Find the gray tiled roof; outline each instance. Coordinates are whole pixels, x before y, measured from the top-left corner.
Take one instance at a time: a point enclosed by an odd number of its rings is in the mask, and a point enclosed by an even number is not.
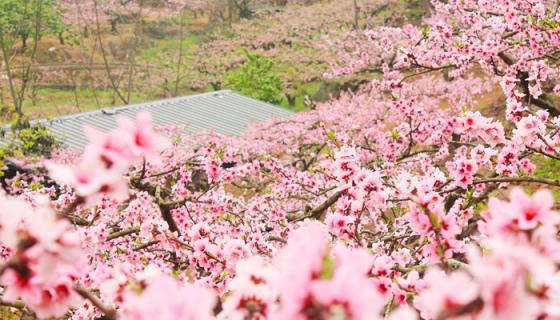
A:
[[[63,145],[72,149],[81,149],[88,143],[82,129],[85,124],[98,128],[103,131],[109,131],[117,126],[115,116],[122,116],[133,118],[141,111],[147,110],[151,113],[153,121],[156,126],[176,125],[186,124],[188,132],[204,129],[227,135],[237,136],[242,134],[246,131],[249,124],[263,121],[273,118],[285,118],[290,116],[292,112],[277,106],[257,100],[248,97],[228,90],[220,91],[125,106],[121,107],[77,114],[37,122],[51,129]]]

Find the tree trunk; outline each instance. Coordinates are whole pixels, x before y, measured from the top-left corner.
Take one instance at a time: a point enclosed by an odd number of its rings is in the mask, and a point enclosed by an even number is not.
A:
[[[8,46],[6,45],[3,30],[0,29],[0,46],[2,53],[3,61],[6,73],[8,79],[7,80],[9,85],[10,93],[14,107],[15,111],[18,112],[21,110],[20,103],[14,83],[14,81],[10,66],[10,62],[8,50]],[[22,113],[17,115],[22,116]]]
[[[21,45],[22,43],[21,52],[24,53],[27,49],[27,42],[28,38],[27,34],[23,33],[21,35]]]
[[[111,32],[114,33],[118,33],[118,18],[113,18],[115,19],[111,19],[110,24],[111,22]]]
[[[359,9],[358,5],[357,0],[353,0],[353,9],[354,17],[353,26],[354,30],[357,30],[359,27]]]
[[[228,0],[228,9],[227,7],[228,15],[228,22],[230,26],[231,26],[233,22],[234,6],[235,8],[234,0]]]

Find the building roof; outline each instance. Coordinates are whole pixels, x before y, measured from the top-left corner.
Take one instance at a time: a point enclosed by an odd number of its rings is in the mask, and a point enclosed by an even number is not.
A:
[[[155,126],[180,125],[186,125],[186,132],[192,132],[203,129],[210,130],[224,135],[239,136],[247,130],[249,124],[261,122],[274,118],[285,118],[290,116],[293,112],[274,105],[250,98],[246,96],[227,90],[143,103],[114,108],[76,114],[61,117],[50,120],[43,120],[36,123],[49,128],[63,146],[73,149],[82,149],[88,142],[83,130],[85,124],[99,129],[105,132],[117,127],[116,116],[124,116],[134,119],[139,112],[146,110],[150,112]]]

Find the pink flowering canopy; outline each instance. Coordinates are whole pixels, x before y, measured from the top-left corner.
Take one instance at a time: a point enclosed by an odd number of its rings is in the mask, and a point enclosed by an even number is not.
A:
[[[487,0],[433,1],[433,11],[422,25],[352,31],[340,45],[340,56],[329,76],[375,71],[383,75],[353,93],[345,93],[309,112],[255,126],[244,136],[236,139],[205,132],[185,135],[182,127],[153,128],[149,113],[141,113],[136,120],[121,118],[117,129],[106,133],[84,127],[91,142],[80,156],[63,150],[31,171],[9,180],[0,199],[1,301],[39,318],[162,320],[189,319],[249,320],[280,319],[560,319],[560,218],[553,193],[560,185],[559,181],[536,174],[547,161],[560,161],[560,125],[559,84],[560,13],[555,1]],[[478,99],[499,89],[504,97],[490,112],[479,108]]]

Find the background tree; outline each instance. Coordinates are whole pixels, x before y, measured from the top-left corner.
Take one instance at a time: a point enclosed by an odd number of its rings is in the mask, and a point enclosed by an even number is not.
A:
[[[20,51],[26,51],[28,47],[28,41],[30,37],[33,37],[38,27],[38,37],[41,38],[46,35],[54,34],[58,34],[64,31],[65,26],[61,18],[61,13],[57,4],[56,0],[5,0],[0,3],[0,23],[2,27],[3,34],[7,37],[18,38],[21,46]]]
[[[0,2],[0,46],[3,59],[3,64],[17,121],[19,125],[23,120],[23,103],[30,83],[34,76],[32,67],[35,62],[38,46],[43,36],[50,34],[61,34],[64,28],[55,4],[54,0],[32,0],[16,1],[8,0]],[[31,51],[27,53],[29,37],[33,40]],[[19,39],[22,46],[18,49],[14,47],[15,43]],[[19,53],[19,59],[15,59]],[[17,66],[13,64],[18,62]]]
[[[245,54],[247,61],[239,68],[228,73],[227,78],[228,86],[241,93],[257,99],[275,104],[279,104],[283,99],[283,91],[284,87],[282,78],[273,70],[273,61],[267,57],[245,50]]]

